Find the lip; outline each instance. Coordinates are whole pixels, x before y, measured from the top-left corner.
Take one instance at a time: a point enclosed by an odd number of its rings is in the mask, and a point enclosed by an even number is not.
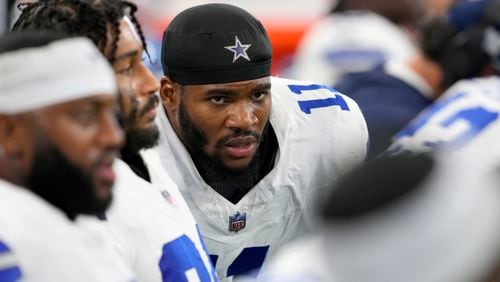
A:
[[[235,158],[246,158],[251,156],[255,150],[257,146],[257,139],[251,135],[246,137],[238,137],[232,138],[224,143],[224,147],[227,154]]]
[[[156,118],[157,110],[156,112],[156,107],[151,108],[149,111],[147,111],[145,115],[148,120],[154,120]]]
[[[104,182],[109,183],[114,183],[116,178],[116,174],[112,167],[113,161],[111,160],[106,160],[99,165],[96,170],[96,176],[101,180]]]

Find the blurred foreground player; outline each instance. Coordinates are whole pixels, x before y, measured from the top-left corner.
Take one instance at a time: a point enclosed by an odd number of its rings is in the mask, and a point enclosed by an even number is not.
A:
[[[187,9],[176,16],[164,33],[162,55],[164,71],[160,93],[163,105],[159,118],[161,134],[160,143],[157,148],[163,163],[179,187],[197,220],[220,279],[228,281],[237,276],[265,265],[266,259],[287,242],[308,233],[314,223],[311,214],[314,209],[314,200],[330,187],[332,182],[352,166],[362,162],[366,152],[367,134],[364,120],[356,104],[350,99],[330,88],[322,85],[270,77],[271,47],[266,31],[257,19],[245,11],[234,6],[221,4],[207,4]]]
[[[269,272],[262,281],[338,282],[343,281],[405,282],[480,281],[500,281],[500,191],[498,187],[499,174],[484,171],[462,159],[436,159],[426,156],[407,157],[399,156],[386,159],[377,159],[350,173],[338,183],[322,211],[323,225],[318,236],[287,247],[272,264]]]
[[[416,55],[404,62],[391,61],[368,72],[347,76],[336,85],[337,89],[347,94],[359,104],[365,116],[370,134],[370,145],[369,156],[372,157],[387,149],[391,142],[391,138],[414,118],[419,113],[441,95],[444,90],[460,79],[479,76],[492,59],[485,48],[484,40],[491,21],[489,10],[494,14],[498,14],[498,8],[493,8],[493,0],[457,0],[444,16],[434,20],[424,28],[422,43],[423,53]]]
[[[5,36],[0,41],[0,240],[0,254],[3,262],[0,266],[0,281],[130,281],[132,277],[125,266],[107,254],[100,241],[93,241],[92,234],[84,234],[73,221],[77,215],[102,213],[109,205],[112,198],[112,186],[115,178],[112,165],[123,143],[123,134],[116,119],[116,82],[112,69],[92,43],[86,38],[73,38],[29,33]]]
[[[104,216],[113,234],[119,252],[136,273],[139,281],[182,281],[186,279],[198,279],[203,282],[216,281],[216,275],[202,241],[195,221],[176,185],[172,181],[163,167],[155,152],[147,149],[155,145],[158,138],[158,129],[154,121],[159,100],[157,93],[159,85],[142,60],[142,56],[146,46],[139,23],[135,17],[136,7],[133,3],[126,1],[103,0],[99,1],[61,0],[48,0],[25,6],[19,19],[13,29],[54,30],[68,34],[90,37],[112,64],[118,79],[123,113],[122,123],[126,134],[126,143],[120,159],[115,164],[118,176],[113,204]]]

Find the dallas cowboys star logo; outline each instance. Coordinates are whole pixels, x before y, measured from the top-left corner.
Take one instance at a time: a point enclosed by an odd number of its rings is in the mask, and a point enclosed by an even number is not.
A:
[[[235,44],[231,46],[225,46],[224,48],[232,52],[233,52],[233,63],[241,57],[249,61],[250,61],[250,59],[247,53],[248,48],[250,48],[252,44],[242,44],[238,38],[239,37],[235,36]]]

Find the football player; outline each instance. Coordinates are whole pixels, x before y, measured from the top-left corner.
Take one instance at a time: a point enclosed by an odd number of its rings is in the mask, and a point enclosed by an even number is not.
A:
[[[485,171],[461,158],[419,156],[400,156],[376,159],[355,170],[339,181],[322,209],[323,225],[316,236],[289,246],[278,255],[271,265],[269,273],[261,281],[293,281],[314,282],[353,281],[394,282],[403,281],[413,282],[426,281],[499,281],[500,259],[500,192],[496,173]]]
[[[423,38],[421,42],[422,54],[417,54],[405,62],[391,61],[368,72],[357,74],[348,75],[336,85],[338,90],[346,93],[359,104],[366,118],[370,134],[370,143],[369,157],[372,157],[387,149],[393,136],[405,126],[419,113],[441,95],[444,90],[460,79],[477,76],[489,61],[489,57],[483,47],[483,38],[487,27],[481,22],[484,11],[499,11],[493,7],[488,8],[492,1],[488,0],[473,1],[469,0],[457,0],[445,15],[428,23],[423,31]]]
[[[390,153],[403,152],[415,152],[432,151],[436,149],[445,150],[449,152],[472,152],[475,160],[488,167],[493,167],[500,157],[500,153],[497,149],[496,139],[499,129],[498,116],[500,112],[500,79],[498,75],[500,68],[499,56],[500,52],[500,1],[474,1],[474,6],[479,13],[476,19],[468,19],[472,21],[480,21],[486,26],[482,41],[483,47],[490,56],[489,62],[490,66],[489,73],[497,73],[486,77],[463,80],[455,84],[441,97],[419,115],[395,136],[394,142],[389,150]],[[468,18],[463,16],[463,20]]]
[[[220,279],[226,282],[246,272],[261,268],[270,256],[284,244],[307,233],[314,224],[312,213],[317,199],[345,171],[364,160],[367,142],[366,125],[357,105],[350,99],[331,88],[324,85],[270,77],[271,57],[271,45],[265,29],[255,17],[238,7],[222,4],[209,4],[190,8],[177,15],[164,32],[162,52],[162,59],[165,75],[162,79],[160,94],[163,106],[159,113],[161,136],[158,150],[161,160],[182,192],[196,219]]]
[[[0,240],[0,281],[130,281],[134,278],[123,262],[107,252],[105,238],[95,234],[84,232],[73,222],[78,215],[102,213],[110,204],[115,176],[112,164],[124,142],[123,133],[116,118],[117,90],[115,76],[109,64],[91,41],[85,38],[65,38],[60,35],[22,33],[2,37],[0,41]]]
[[[126,1],[103,0],[99,1],[63,0],[49,0],[24,5],[21,16],[12,28],[16,30],[30,29],[41,30],[54,30],[68,34],[90,37],[112,64],[116,74],[121,95],[121,104],[123,115],[121,119],[126,135],[126,145],[121,151],[121,159],[116,162],[115,166],[118,176],[115,200],[109,211],[101,216],[107,223],[116,239],[116,248],[136,273],[139,281],[181,281],[195,277],[201,281],[216,281],[215,271],[205,250],[195,221],[176,185],[172,182],[153,150],[140,151],[154,146],[158,138],[158,129],[154,121],[159,99],[157,95],[158,83],[143,62],[143,54],[147,48],[140,26],[135,16],[137,9],[133,3]]]
[[[307,32],[299,45],[290,70],[291,77],[303,80],[314,80],[331,86],[338,82],[340,78],[347,74],[360,72],[369,70],[375,66],[389,59],[407,59],[417,51],[417,47],[413,41],[409,26],[414,25],[417,17],[421,16],[420,11],[416,6],[421,4],[421,0],[409,1],[397,1],[379,0],[373,1],[353,0],[332,1],[334,6],[330,13],[315,24]]]

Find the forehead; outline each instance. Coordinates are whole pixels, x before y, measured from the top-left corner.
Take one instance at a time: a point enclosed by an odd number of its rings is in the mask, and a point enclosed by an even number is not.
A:
[[[120,34],[115,57],[118,59],[123,56],[127,57],[128,54],[135,52],[139,52],[139,56],[143,50],[142,43],[134,25],[128,18],[125,17],[121,19],[119,24]]]
[[[100,107],[108,107],[113,106],[116,102],[117,98],[115,94],[107,93],[101,93],[85,98],[70,101],[51,106],[44,108],[46,110],[56,113],[60,111],[64,111],[66,109],[80,108],[84,106],[89,105]]]
[[[209,92],[221,90],[234,92],[239,93],[237,92],[242,92],[251,91],[255,89],[264,90],[267,88],[270,88],[270,77],[264,77],[260,78],[251,80],[242,81],[227,83],[215,84],[193,85],[187,85],[188,89],[199,92]]]

